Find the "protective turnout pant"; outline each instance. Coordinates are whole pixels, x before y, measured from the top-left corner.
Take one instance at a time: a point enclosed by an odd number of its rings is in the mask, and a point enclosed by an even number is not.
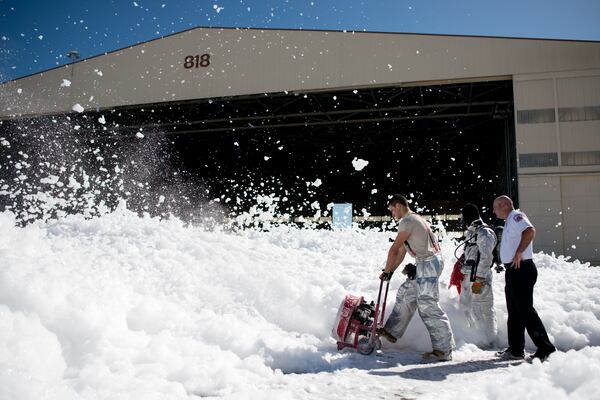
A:
[[[433,349],[448,353],[454,348],[454,341],[448,317],[439,305],[439,289],[438,280],[443,268],[441,258],[436,255],[416,262],[416,280],[407,279],[400,287],[397,293],[395,306],[385,325],[385,329],[398,339],[403,335],[417,309],[419,314],[429,333]]]
[[[465,275],[462,282],[462,288],[460,296],[460,305],[465,314],[469,326],[481,332],[484,336],[483,346],[488,346],[492,345],[497,335],[497,323],[493,303],[493,289],[492,284],[493,274],[490,267],[485,271],[478,271],[478,282],[482,284],[480,293],[472,293],[472,283],[468,275]]]

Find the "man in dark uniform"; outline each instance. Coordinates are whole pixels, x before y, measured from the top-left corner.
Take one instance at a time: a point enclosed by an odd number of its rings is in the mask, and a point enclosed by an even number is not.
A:
[[[493,211],[498,218],[506,220],[500,246],[500,258],[506,269],[505,282],[505,292],[508,315],[507,323],[509,348],[497,354],[501,357],[507,359],[524,359],[525,338],[524,333],[526,329],[533,342],[537,347],[537,351],[532,355],[531,360],[537,358],[543,361],[556,350],[555,346],[551,343],[544,326],[533,306],[533,291],[537,278],[537,269],[533,261],[532,243],[535,236],[535,229],[525,214],[519,210],[515,210],[511,199],[506,196],[500,196],[494,200]]]

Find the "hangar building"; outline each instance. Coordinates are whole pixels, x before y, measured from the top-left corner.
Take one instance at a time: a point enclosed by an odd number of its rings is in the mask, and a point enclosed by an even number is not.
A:
[[[600,260],[600,42],[391,33],[221,28],[195,28],[1,84],[0,112],[3,134],[28,120],[78,114],[72,110],[76,103],[89,115],[104,115],[110,124],[84,127],[91,131],[108,128],[112,135],[124,138],[142,130],[177,138],[183,163],[212,179],[217,192],[224,182],[241,181],[254,173],[278,177],[274,181],[292,197],[308,184],[323,202],[349,201],[378,215],[386,212],[381,199],[390,192],[415,193],[434,213],[453,212],[466,200],[490,207],[494,196],[505,193],[514,197],[537,227],[536,249],[588,260]],[[370,162],[363,170],[351,166],[362,159]]]

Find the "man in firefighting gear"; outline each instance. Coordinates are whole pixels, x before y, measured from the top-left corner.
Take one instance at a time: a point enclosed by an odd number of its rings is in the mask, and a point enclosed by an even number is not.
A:
[[[492,285],[493,273],[493,252],[496,245],[497,239],[493,229],[482,221],[477,206],[473,204],[466,204],[461,211],[461,219],[463,224],[467,229],[464,245],[464,258],[461,269],[463,276],[460,294],[460,303],[470,327],[478,330],[483,336],[483,340],[478,344],[483,348],[488,348],[493,345],[497,334],[497,323],[493,303],[493,289]]]
[[[398,291],[394,308],[384,327],[379,330],[380,335],[393,342],[403,335],[410,321],[417,310],[430,335],[433,351],[422,354],[424,359],[443,361],[451,360],[454,341],[452,332],[447,315],[441,308],[439,304],[439,279],[443,266],[439,245],[428,224],[423,218],[411,210],[407,199],[401,195],[393,195],[388,203],[388,207],[394,219],[400,219],[398,234],[388,253],[386,265],[380,277],[389,280],[392,274],[403,261],[407,252],[414,257],[416,266],[409,264],[403,271],[407,278]]]

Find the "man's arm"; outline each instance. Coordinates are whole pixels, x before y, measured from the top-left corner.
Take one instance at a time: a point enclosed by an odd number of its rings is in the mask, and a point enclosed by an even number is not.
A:
[[[534,239],[536,232],[534,227],[528,227],[522,232],[521,236],[521,240],[514,257],[512,261],[512,264],[516,270],[518,268],[519,270],[523,252]]]
[[[398,233],[398,234],[394,242],[388,251],[388,255],[384,272],[394,272],[402,262],[407,252],[404,243],[409,237],[409,233],[402,231]]]

